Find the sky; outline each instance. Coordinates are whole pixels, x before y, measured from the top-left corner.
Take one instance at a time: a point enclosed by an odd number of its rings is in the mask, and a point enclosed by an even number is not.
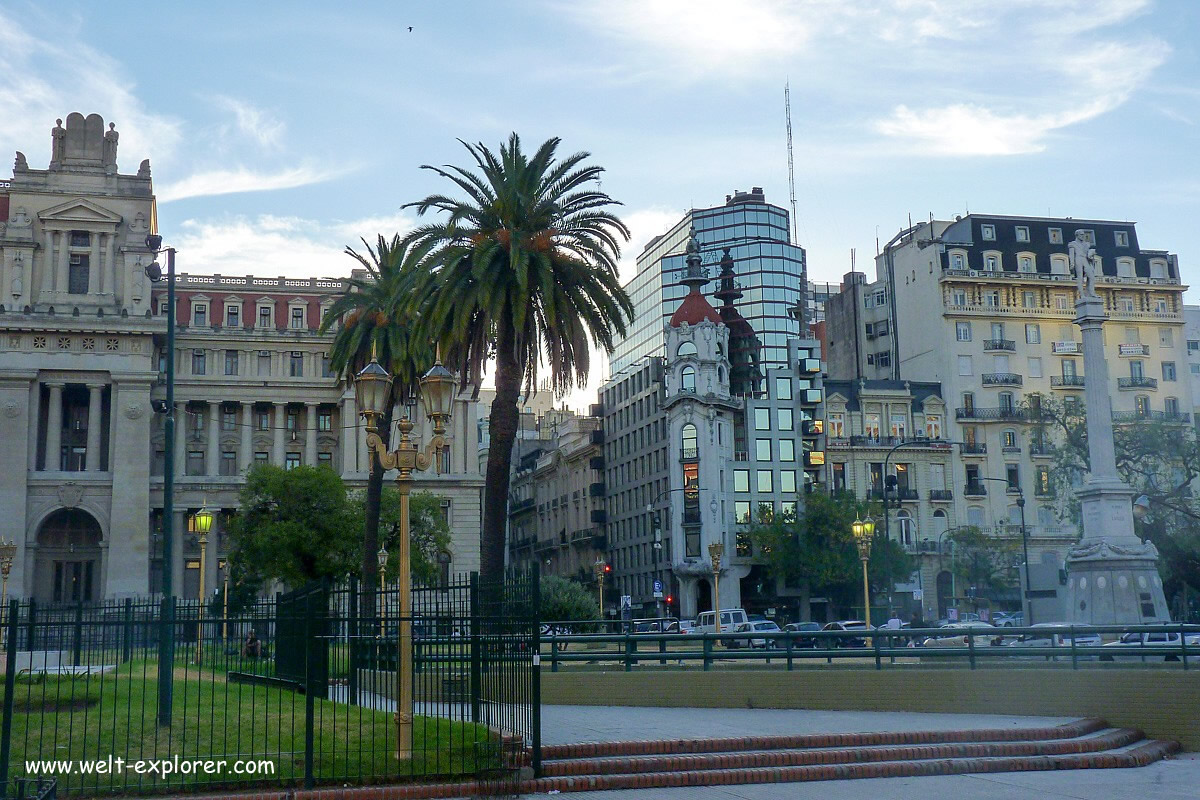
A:
[[[622,255],[622,277],[632,277],[637,252],[690,208],[719,205],[731,191],[762,186],[769,202],[789,206],[783,85],[790,82],[799,243],[807,249],[810,280],[836,282],[850,267],[851,248],[869,275],[877,238],[885,242],[908,221],[974,212],[1133,220],[1142,245],[1178,253],[1184,283],[1194,280],[1200,207],[1200,3],[1183,0],[560,0],[312,3],[254,2],[157,3],[0,0],[0,153],[22,150],[33,168],[46,167],[54,120],[76,110],[117,124],[122,173],[151,158],[161,229],[183,272],[302,276],[347,275],[353,263],[342,249],[410,228],[419,221],[404,204],[452,187],[420,165],[467,162],[459,139],[497,146],[514,130],[531,146],[558,135],[563,153],[590,152],[633,235]],[[603,366],[567,403],[582,409],[607,371]]]

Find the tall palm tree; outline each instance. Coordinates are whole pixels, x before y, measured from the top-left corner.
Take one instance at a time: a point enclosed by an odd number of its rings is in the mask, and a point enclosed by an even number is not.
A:
[[[390,443],[390,430],[394,405],[407,403],[416,393],[419,377],[433,364],[433,353],[429,341],[413,336],[413,327],[398,302],[408,271],[407,247],[397,233],[389,241],[381,233],[374,248],[364,239],[366,256],[347,246],[345,253],[358,261],[367,273],[365,278],[352,277],[343,293],[328,309],[320,328],[323,333],[338,325],[330,353],[331,366],[349,386],[356,374],[374,357],[394,375],[391,400],[378,422],[378,432],[385,445]],[[374,591],[378,578],[376,553],[379,547],[379,523],[384,471],[377,458],[371,457],[365,502],[365,522],[362,572],[364,609],[374,609]],[[346,430],[346,436],[355,435],[354,431]]]
[[[480,568],[485,580],[498,581],[503,575],[511,455],[519,421],[518,399],[523,385],[529,395],[537,384],[539,368],[549,369],[551,390],[559,395],[587,380],[593,342],[612,352],[615,332],[623,334],[633,306],[618,280],[617,267],[621,243],[629,238],[628,228],[606,208],[618,204],[596,186],[603,168],[583,163],[591,154],[581,152],[557,160],[558,138],[548,139],[531,157],[522,150],[519,138],[514,132],[496,154],[484,145],[463,143],[477,168],[422,166],[450,181],[467,196],[463,200],[438,193],[412,204],[421,216],[430,211],[445,212],[440,220],[418,228],[404,238],[418,264],[408,301],[418,307],[423,328],[429,337],[443,344],[451,364],[477,386],[485,365],[494,356],[496,396],[491,408]]]

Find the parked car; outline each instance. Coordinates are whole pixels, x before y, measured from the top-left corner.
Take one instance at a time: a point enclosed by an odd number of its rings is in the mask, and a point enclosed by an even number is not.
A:
[[[732,631],[739,625],[749,621],[747,614],[743,609],[722,609],[720,613],[720,620],[721,632]],[[696,632],[703,633],[716,633],[716,617],[714,611],[707,611],[699,614],[696,621]]]
[[[999,612],[993,616],[992,622],[997,626],[1002,627],[1024,627],[1024,618],[1023,611],[1014,611],[1012,612]]]
[[[978,621],[949,623],[940,627],[937,635],[926,638],[921,646],[928,647],[968,647],[968,637],[972,637],[974,646],[985,646],[1002,643],[1003,636],[996,627],[990,623]]]
[[[679,622],[678,631],[680,633],[688,634],[696,632],[696,620],[686,620]]]
[[[782,643],[773,639],[749,637],[751,638],[735,638],[726,642],[726,646],[738,648],[750,647],[755,648],[776,648]],[[761,632],[762,633],[777,633],[781,631],[776,623],[768,620],[760,620],[739,624],[735,630],[742,634]]]
[[[801,622],[787,624],[783,630],[796,633],[802,633],[820,631],[821,627],[820,623],[814,622]],[[819,643],[816,638],[808,636],[793,638],[793,647],[814,648],[818,647]]]
[[[1149,655],[1138,651],[1148,647],[1180,647],[1180,632],[1164,630],[1160,631],[1130,632],[1124,634],[1116,641],[1102,646],[1099,661],[1180,661],[1180,655],[1172,653],[1160,653]],[[1184,638],[1184,643],[1189,647],[1200,647],[1200,634],[1187,633]]]
[[[1019,636],[1006,643],[1008,646],[1029,648],[1044,647],[1059,647],[1070,648],[1073,638],[1076,648],[1083,647],[1099,647],[1102,643],[1101,637],[1098,633],[1086,632],[1079,632],[1073,637],[1067,633],[1045,630]],[[1039,623],[1030,627],[1037,629],[1041,628],[1048,629],[1065,626],[1065,623]],[[1046,660],[1058,660],[1060,655],[1048,656]],[[1092,653],[1082,657],[1089,659],[1096,658],[1096,654]],[[1070,659],[1070,655],[1062,654],[1061,658]]]
[[[827,623],[821,630],[828,631],[857,632],[866,633],[873,629],[863,620],[844,620]],[[866,637],[846,637],[836,639],[829,643],[833,647],[850,648],[867,647]]]

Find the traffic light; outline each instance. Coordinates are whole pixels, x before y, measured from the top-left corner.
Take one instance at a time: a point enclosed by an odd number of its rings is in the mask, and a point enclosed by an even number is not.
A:
[[[612,565],[609,563],[604,563],[603,571],[606,576],[612,574]]]
[[[665,602],[668,607],[672,606],[674,602],[674,597],[671,595],[666,595]]]

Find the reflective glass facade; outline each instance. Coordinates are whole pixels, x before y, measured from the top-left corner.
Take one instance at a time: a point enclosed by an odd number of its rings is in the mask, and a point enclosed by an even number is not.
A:
[[[799,322],[790,311],[801,303],[805,269],[805,251],[790,242],[788,212],[782,208],[762,202],[759,194],[750,202],[743,193],[720,207],[691,210],[664,235],[651,242],[638,257],[638,275],[625,286],[634,304],[635,313],[628,336],[618,342],[610,362],[613,375],[643,357],[664,355],[664,327],[688,290],[677,283],[685,267],[684,252],[690,228],[694,223],[709,277],[715,278],[723,249],[730,247],[737,283],[745,294],[734,305],[754,329],[762,342],[761,362],[763,370],[787,365],[787,340],[801,335]],[[717,309],[722,303],[711,296],[717,287],[715,280],[703,289]]]

